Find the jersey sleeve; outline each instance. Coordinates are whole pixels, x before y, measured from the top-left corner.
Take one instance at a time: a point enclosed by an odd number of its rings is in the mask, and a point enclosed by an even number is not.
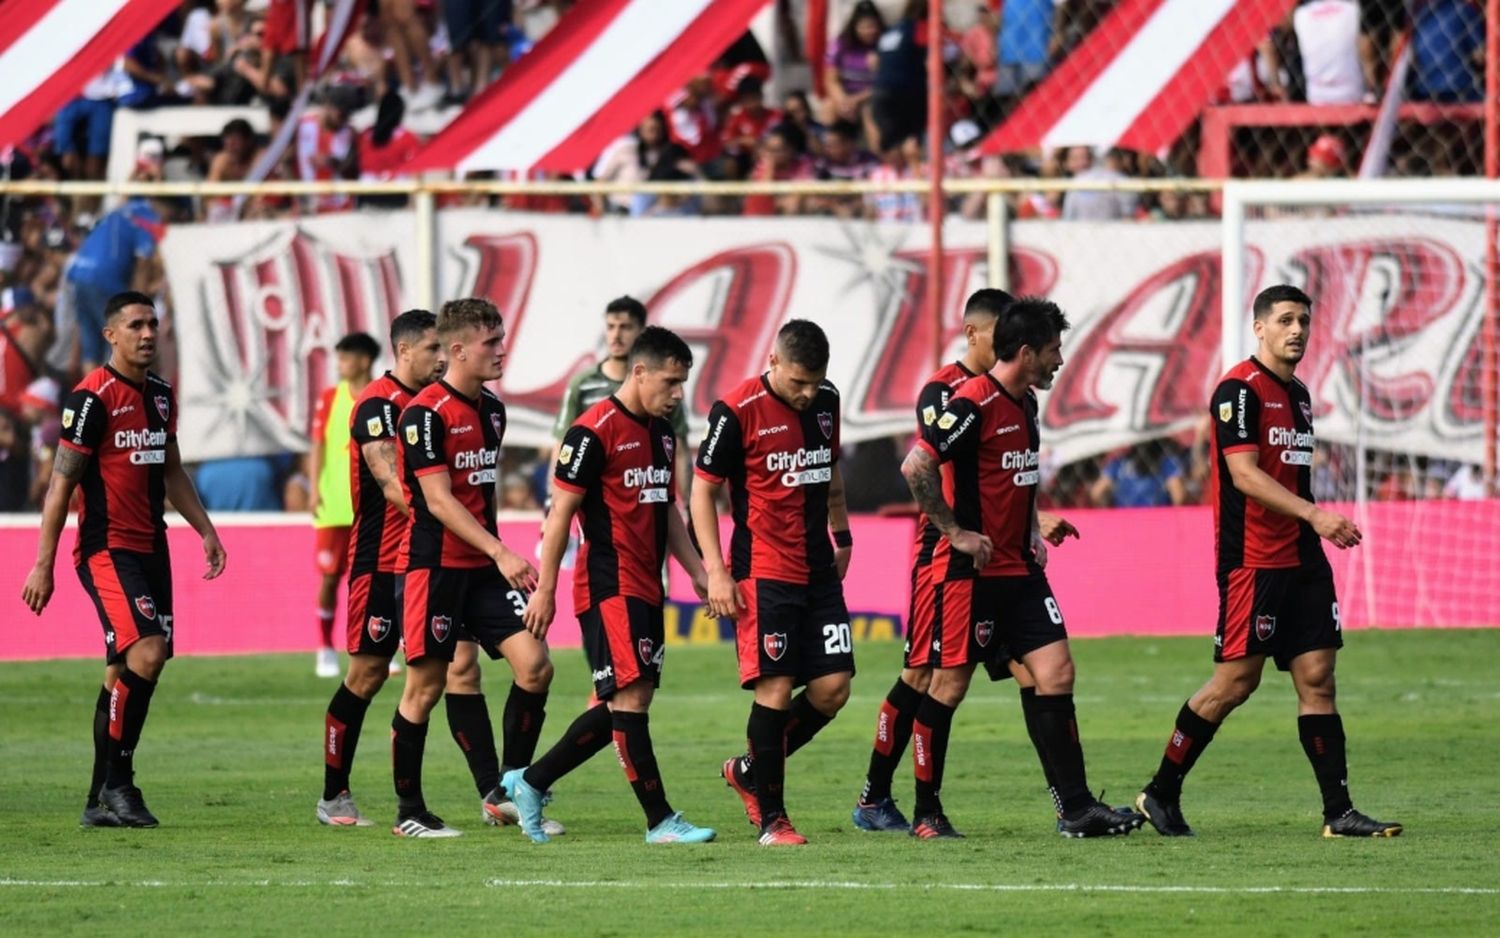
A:
[[[568,431],[559,450],[558,460],[554,469],[554,478],[558,488],[581,495],[602,478],[606,455],[603,443],[597,435],[588,428],[574,424]]]
[[[947,406],[953,390],[946,382],[933,381],[924,386],[919,394],[916,406],[916,413],[919,434],[923,434],[935,424]]]
[[[396,420],[395,405],[389,400],[378,397],[369,397],[357,406],[351,417],[350,435],[357,445],[362,447],[366,444],[396,436]]]
[[[744,457],[740,423],[731,409],[723,401],[717,401],[710,412],[708,429],[700,447],[696,463],[696,474],[713,483],[721,483],[743,468]]]
[[[1256,451],[1258,447],[1260,403],[1257,396],[1247,383],[1235,380],[1223,381],[1216,389],[1211,404],[1211,411],[1220,452],[1226,455],[1236,452]]]
[[[101,399],[91,391],[79,389],[71,392],[64,402],[61,417],[60,443],[80,452],[91,455],[104,438],[108,416]]]
[[[923,428],[922,437],[918,445],[925,449],[942,463],[973,454],[977,451],[982,434],[982,415],[976,402],[966,397],[959,397],[952,399],[932,426]]]
[[[311,424],[310,439],[315,442],[320,443],[326,442],[328,416],[331,411],[334,398],[337,388],[333,387],[323,390],[318,396]]]
[[[404,464],[417,476],[447,470],[447,459],[445,450],[446,428],[439,414],[424,406],[410,406],[400,415],[398,441]]]
[[[586,372],[579,372],[568,383],[564,399],[554,423],[553,432],[554,438],[561,441],[566,437],[572,425],[578,418],[580,409],[579,404],[579,389]]]
[[[178,404],[174,388],[167,387],[164,392],[168,402],[168,413],[165,430],[169,441],[177,440],[178,420]]]

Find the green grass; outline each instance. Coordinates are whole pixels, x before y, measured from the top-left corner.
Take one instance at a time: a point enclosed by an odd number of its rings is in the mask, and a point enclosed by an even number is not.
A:
[[[792,816],[813,844],[800,850],[761,849],[716,769],[742,740],[749,697],[735,687],[729,647],[673,647],[653,719],[657,750],[674,807],[720,831],[719,842],[701,847],[647,848],[635,800],[608,751],[560,784],[552,811],[571,831],[548,846],[529,846],[516,830],[483,827],[464,765],[439,715],[429,744],[426,789],[431,807],[468,833],[459,840],[421,843],[393,838],[385,828],[334,831],[315,824],[312,807],[321,786],[320,730],[332,682],[312,678],[310,656],[183,659],[168,668],[139,754],[140,781],[164,824],[157,831],[79,831],[97,663],[75,661],[0,665],[0,932],[7,934],[610,934],[873,933],[1150,934],[1495,934],[1500,927],[1500,745],[1500,631],[1354,633],[1342,657],[1340,681],[1356,803],[1374,816],[1403,820],[1407,835],[1392,841],[1324,841],[1315,782],[1296,739],[1294,697],[1284,676],[1269,673],[1261,691],[1222,731],[1189,782],[1184,808],[1199,837],[1169,842],[1148,829],[1123,840],[1067,841],[1057,837],[1033,752],[1025,739],[1013,684],[977,684],[956,720],[944,801],[968,840],[934,844],[852,830],[848,812],[863,775],[875,710],[898,665],[897,645],[863,645],[853,699],[844,714],[790,764],[788,794]],[[1177,708],[1209,672],[1207,640],[1109,639],[1078,642],[1079,707],[1092,784],[1116,803],[1129,801],[1156,764]],[[385,823],[393,814],[386,726],[400,687],[392,683],[373,705],[354,779],[363,809]],[[587,672],[578,652],[559,653],[544,746],[566,727],[587,693]],[[487,670],[495,716],[509,674],[498,662]],[[911,776],[903,771],[897,795],[909,807]]]

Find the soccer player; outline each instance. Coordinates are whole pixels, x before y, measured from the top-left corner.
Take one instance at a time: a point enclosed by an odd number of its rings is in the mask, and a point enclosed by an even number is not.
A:
[[[437,318],[436,329],[448,362],[447,375],[416,394],[398,419],[398,473],[412,514],[397,561],[403,573],[398,594],[408,672],[403,695],[392,723],[392,759],[399,813],[392,833],[410,837],[452,837],[460,834],[427,809],[420,783],[428,717],[444,691],[459,639],[475,640],[491,658],[506,657],[528,702],[518,716],[514,746],[507,724],[507,758],[522,766],[532,762],[553,670],[546,646],[527,631],[521,620],[527,594],[536,587],[536,570],[524,557],[499,540],[495,517],[495,472],[506,425],[505,407],[484,385],[503,376],[505,358],[503,322],[493,303],[472,297],[446,302]],[[485,799],[487,804],[504,796],[498,789]]]
[[[822,329],[811,321],[793,319],[780,328],[766,372],[731,389],[711,409],[708,430],[699,451],[691,503],[692,520],[708,573],[708,614],[736,619],[740,685],[754,693],[747,729],[748,753],[725,760],[722,770],[726,782],[741,798],[763,846],[806,844],[787,817],[783,794],[786,758],[808,743],[846,704],[855,664],[842,583],[853,549],[839,466],[840,420],[838,391],[825,380],[830,346]],[[725,564],[718,527],[717,497],[728,483],[734,522],[730,566]],[[794,688],[806,686],[794,699]]]
[[[347,611],[348,672],[332,698],[324,719],[325,790],[316,810],[318,821],[332,826],[369,825],[350,795],[350,776],[364,718],[371,700],[384,684],[400,641],[400,618],[396,603],[397,562],[409,512],[396,469],[396,434],[399,415],[415,394],[441,377],[445,363],[435,327],[437,317],[425,310],[409,310],[396,317],[389,332],[396,367],[366,386],[353,407],[348,429],[353,517],[349,547],[350,580]]]
[[[939,800],[952,718],[969,685],[976,664],[987,657],[996,639],[1028,670],[1036,685],[1032,706],[1035,733],[1060,806],[1059,832],[1070,838],[1127,834],[1140,823],[1133,814],[1118,812],[1096,800],[1088,788],[1073,699],[1073,666],[1063,618],[1044,573],[1048,549],[1039,532],[1035,495],[1039,481],[1039,431],[1035,388],[1048,389],[1063,360],[1060,347],[1067,320],[1055,303],[1025,297],[1005,307],[993,329],[995,368],[963,383],[934,422],[928,425],[901,467],[919,507],[943,536],[948,572],[936,600],[945,606],[933,617],[942,623],[941,645],[928,690],[917,707],[913,727],[913,751],[918,785],[912,832],[921,837],[955,837]],[[953,463],[953,505],[946,498],[939,465]]]
[[[105,634],[106,668],[93,723],[94,773],[80,824],[86,827],[157,827],[134,780],[134,756],[162,669],[172,654],[173,626],[172,588],[163,505],[167,498],[201,537],[207,565],[204,579],[218,578],[226,564],[226,553],[182,463],[176,437],[177,410],[173,388],[149,369],[156,359],[159,324],[151,297],[135,292],[121,292],[105,303],[103,337],[112,350],[107,364],[86,375],[65,401],[61,419],[62,434],[43,508],[37,560],[23,587],[23,601],[39,616],[54,590],[53,569],[59,539],[75,488],[82,486],[74,559],[80,581],[93,600]]]
[[[856,827],[868,831],[910,831],[917,837],[959,836],[940,814],[913,828],[897,807],[891,793],[894,772],[904,756],[917,715],[929,691],[935,668],[968,655],[969,610],[953,597],[972,593],[972,581],[977,574],[969,555],[954,552],[935,525],[924,516],[918,526],[904,669],[881,704],[866,780],[851,816]],[[967,348],[962,359],[939,368],[922,388],[916,406],[919,436],[938,421],[953,395],[968,380],[995,368],[994,331],[998,319],[1015,299],[1004,291],[984,288],[971,295],[964,309],[963,325]],[[990,655],[984,662],[993,680],[1014,676],[1019,685],[1023,715],[1055,802],[1055,791],[1038,732],[1035,683],[1023,665],[1011,659],[999,639],[986,645]],[[1069,522],[1047,512],[1038,512],[1040,536],[1056,546],[1079,533]],[[954,707],[957,702],[943,685],[953,677],[946,673],[936,692],[940,699],[927,707],[935,709],[941,722],[941,706]],[[941,465],[944,498],[955,499],[953,463]],[[928,782],[918,779],[918,790],[934,795]],[[931,734],[930,725],[923,723],[922,732]]]
[[[1212,677],[1182,706],[1156,774],[1137,798],[1136,807],[1163,836],[1192,836],[1179,806],[1183,781],[1224,720],[1257,689],[1267,657],[1290,676],[1298,698],[1298,734],[1322,793],[1325,837],[1393,837],[1402,833],[1402,824],[1374,820],[1354,809],[1348,790],[1344,729],[1335,703],[1335,662],[1343,637],[1331,569],[1318,538],[1325,538],[1341,550],[1359,545],[1363,535],[1351,520],[1315,505],[1310,487],[1315,444],[1310,393],[1294,375],[1310,339],[1312,301],[1301,289],[1283,284],[1264,289],[1252,302],[1256,354],[1228,370],[1218,384],[1211,401],[1213,465],[1210,492],[1215,514],[1217,577],[1220,602]]]
[[[644,328],[630,350],[628,375],[616,393],[589,408],[566,433],[555,469],[556,496],[541,552],[540,581],[523,617],[532,633],[542,641],[554,617],[557,580],[574,514],[580,514],[584,536],[574,582],[574,601],[598,698],[535,765],[508,773],[502,783],[521,811],[523,831],[536,843],[550,839],[540,826],[543,791],[613,741],[618,758],[646,816],[646,843],[700,843],[714,840],[715,831],[690,824],[668,803],[652,745],[648,714],[665,657],[662,572],[668,548],[689,573],[700,596],[706,596],[706,575],[676,503],[673,481],[676,441],[667,416],[680,406],[693,356],[683,339],[662,327]]]
[[[339,382],[319,395],[312,420],[307,473],[310,484],[317,567],[321,577],[318,598],[318,617],[321,643],[314,667],[317,677],[338,677],[339,658],[332,642],[338,586],[346,570],[353,511],[351,496],[351,475],[350,418],[356,401],[371,382],[373,362],[379,355],[379,343],[366,333],[357,332],[344,336],[335,346]]]

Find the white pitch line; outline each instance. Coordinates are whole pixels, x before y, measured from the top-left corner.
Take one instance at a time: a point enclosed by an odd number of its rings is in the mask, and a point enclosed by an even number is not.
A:
[[[946,883],[918,884],[883,882],[792,880],[718,882],[712,881],[663,881],[545,880],[487,879],[482,883],[489,888],[507,888],[731,890],[803,889],[857,891],[942,891],[1016,893],[1073,893],[1257,895],[1273,894],[1298,895],[1500,895],[1500,888],[1443,886],[1429,887],[1194,886],[1069,883]],[[0,887],[41,888],[90,888],[115,887],[166,888],[321,888],[325,887],[406,888],[423,884],[402,881],[314,880],[205,880],[189,881],[143,880],[132,881],[7,879],[0,879]]]

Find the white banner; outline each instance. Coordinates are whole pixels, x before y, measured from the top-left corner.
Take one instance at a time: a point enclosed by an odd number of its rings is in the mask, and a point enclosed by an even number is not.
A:
[[[696,361],[686,403],[696,431],[719,392],[763,368],[777,326],[792,316],[823,324],[834,345],[829,377],[842,390],[845,438],[851,441],[912,432],[914,395],[937,361],[960,354],[962,301],[986,282],[984,224],[952,221],[947,227],[941,338],[925,297],[927,228],[818,219],[594,219],[462,209],[439,213],[440,296],[489,296],[506,316],[511,356],[499,389],[509,408],[511,445],[544,445],[568,378],[598,354],[604,304],[626,292],[647,302],[653,321],[677,330],[694,348]],[[340,214],[311,220],[171,228],[163,245],[181,350],[182,445],[189,460],[301,449],[317,392],[332,378],[332,345],[347,331],[360,328],[384,340],[388,320],[408,305],[416,252],[412,214]],[[1477,462],[1481,450],[1478,341],[1481,283],[1464,259],[1481,257],[1482,222],[1381,215],[1329,219],[1289,218],[1251,223],[1248,275],[1255,288],[1283,280],[1306,285],[1317,302],[1310,355],[1299,371],[1317,403],[1319,437]],[[1043,406],[1043,438],[1055,462],[1068,462],[1147,438],[1194,431],[1219,372],[1219,229],[1217,223],[1019,223],[1012,225],[1011,292],[1045,294],[1063,306],[1074,326],[1064,341],[1065,364]]]

